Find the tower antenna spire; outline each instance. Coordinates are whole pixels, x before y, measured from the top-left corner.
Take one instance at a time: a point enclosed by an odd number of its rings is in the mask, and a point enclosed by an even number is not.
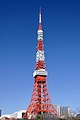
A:
[[[41,23],[42,22],[41,17],[42,16],[41,13],[41,8],[40,6],[39,17],[39,23]]]
[[[42,30],[42,11],[40,6],[39,15],[39,26],[38,30]]]

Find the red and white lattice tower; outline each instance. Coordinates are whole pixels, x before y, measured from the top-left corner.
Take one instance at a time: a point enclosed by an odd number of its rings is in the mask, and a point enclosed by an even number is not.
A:
[[[48,113],[52,114],[56,116],[58,116],[58,114],[54,106],[51,101],[50,97],[48,93],[48,89],[46,81],[47,74],[48,74],[46,70],[45,63],[44,50],[43,45],[44,47],[43,42],[43,34],[42,25],[41,14],[41,10],[40,8],[39,18],[39,22],[38,35],[38,39],[37,37],[38,43],[36,57],[36,65],[35,70],[33,74],[34,80],[34,86],[32,94],[32,97],[29,105],[26,111],[27,115],[34,115],[32,114],[37,115],[35,114],[41,115],[43,113]],[[25,115],[24,116],[25,118]]]

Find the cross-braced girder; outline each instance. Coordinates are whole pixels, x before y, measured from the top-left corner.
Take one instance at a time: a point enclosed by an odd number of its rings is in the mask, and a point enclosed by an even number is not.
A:
[[[41,115],[43,113],[50,113],[56,115],[54,116],[58,116],[58,114],[54,106],[51,101],[48,91],[48,89],[46,81],[46,77],[44,76],[37,76],[34,81],[34,86],[32,96],[30,103],[29,107],[28,105],[27,113],[31,114],[32,115],[38,115],[36,114]]]

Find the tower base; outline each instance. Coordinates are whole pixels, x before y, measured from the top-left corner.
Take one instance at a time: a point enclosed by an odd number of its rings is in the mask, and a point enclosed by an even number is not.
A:
[[[38,115],[41,116],[44,114],[51,115],[52,117],[52,115],[56,117],[59,117],[58,113],[56,109],[52,103],[48,93],[48,88],[46,82],[46,77],[44,76],[36,76],[35,79],[34,83],[34,87],[31,100],[27,110],[26,109],[26,113],[24,117],[25,119],[26,115],[29,116],[33,117],[34,115],[34,117]]]

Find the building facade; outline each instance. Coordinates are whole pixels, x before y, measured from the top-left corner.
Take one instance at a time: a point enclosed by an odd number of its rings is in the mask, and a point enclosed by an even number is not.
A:
[[[67,118],[71,116],[71,111],[69,106],[61,106],[60,109],[60,116],[63,118]]]
[[[60,105],[55,105],[55,107],[60,117],[60,107],[61,109]]]
[[[2,112],[0,108],[0,110],[0,116],[1,118],[1,114]]]
[[[11,114],[10,117],[22,119],[24,114],[25,114],[26,110],[21,110],[19,111],[18,111],[14,113]]]
[[[9,119],[13,118],[18,119],[22,119],[24,114],[25,114],[26,110],[21,110],[16,112],[15,112],[9,115],[2,115],[1,118],[2,120],[6,118],[11,118]]]

